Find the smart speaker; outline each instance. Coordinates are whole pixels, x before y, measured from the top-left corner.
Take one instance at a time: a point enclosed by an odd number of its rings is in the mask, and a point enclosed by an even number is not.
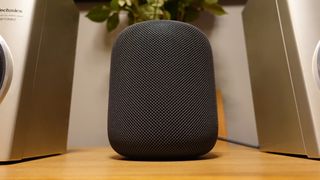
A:
[[[319,79],[320,75],[320,56],[319,52],[320,44],[320,12],[319,14],[320,0],[314,0],[303,1],[295,0],[249,0],[243,13],[243,18],[247,47],[249,67],[252,87],[258,134],[260,146],[262,151],[306,155],[311,158],[320,158],[320,83]]]
[[[215,144],[217,137],[217,120],[213,60],[211,47],[205,35],[196,28],[189,24],[173,21],[158,20],[139,23],[126,28],[118,37],[113,47],[111,65],[108,122],[108,132],[111,145],[115,151],[124,156],[135,159],[150,159],[191,158],[200,156],[210,151]]]
[[[72,0],[30,0],[26,1],[16,0],[0,0],[0,161],[14,161],[34,157],[63,153],[66,149],[69,115],[76,44],[79,13]]]

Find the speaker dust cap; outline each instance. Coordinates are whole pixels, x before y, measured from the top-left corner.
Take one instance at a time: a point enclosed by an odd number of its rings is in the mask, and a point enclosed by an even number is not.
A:
[[[193,26],[182,22],[158,20],[159,21],[147,21],[130,26],[120,33],[113,47],[111,65],[108,122],[108,133],[111,146],[120,154],[130,158],[148,159],[171,158],[188,158],[195,157],[205,154],[211,150],[215,144],[217,137],[217,120],[213,63],[211,47],[207,37],[199,30]]]
[[[11,82],[12,76],[12,58],[11,53],[8,46],[3,38],[0,35],[0,103],[1,103],[5,96],[9,88]]]

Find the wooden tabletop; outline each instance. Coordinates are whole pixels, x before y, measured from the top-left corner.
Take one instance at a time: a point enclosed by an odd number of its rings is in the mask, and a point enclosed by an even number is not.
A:
[[[320,162],[316,160],[260,152],[256,149],[219,141],[213,151],[199,160],[179,161],[129,161],[116,154],[111,148],[100,148],[90,149],[70,150],[67,154],[32,160],[14,164],[4,164],[0,165],[0,180],[15,179],[35,179],[44,180],[48,179],[52,180],[61,179],[84,179],[88,180],[103,179],[132,179],[137,180],[152,179],[156,180],[183,179],[263,179],[320,179]]]

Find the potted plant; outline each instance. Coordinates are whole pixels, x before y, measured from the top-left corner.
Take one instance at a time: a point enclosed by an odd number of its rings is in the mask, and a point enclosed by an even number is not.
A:
[[[87,17],[91,20],[95,22],[106,22],[108,32],[112,31],[118,26],[119,22],[119,14],[122,12],[127,12],[128,20],[128,25],[143,21],[152,20],[162,19],[169,20],[175,20],[179,21],[190,22],[198,18],[200,12],[206,10],[215,15],[221,15],[225,14],[224,9],[218,4],[218,0],[107,0],[107,2],[101,5],[96,6],[88,12]]]

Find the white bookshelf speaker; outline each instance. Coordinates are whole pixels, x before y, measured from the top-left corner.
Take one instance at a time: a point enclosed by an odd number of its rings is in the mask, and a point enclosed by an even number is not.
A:
[[[314,0],[302,1],[300,0],[249,0],[243,14],[244,27],[245,31],[247,47],[249,68],[250,72],[257,125],[260,146],[262,151],[276,152],[280,153],[305,155],[311,158],[320,158],[320,82],[319,78],[320,74],[320,55],[319,51],[320,29],[320,0]]]
[[[63,153],[66,149],[67,135],[71,95],[77,34],[79,13],[72,0],[30,0],[26,1],[16,0],[0,0],[0,161],[11,161],[40,156]]]

